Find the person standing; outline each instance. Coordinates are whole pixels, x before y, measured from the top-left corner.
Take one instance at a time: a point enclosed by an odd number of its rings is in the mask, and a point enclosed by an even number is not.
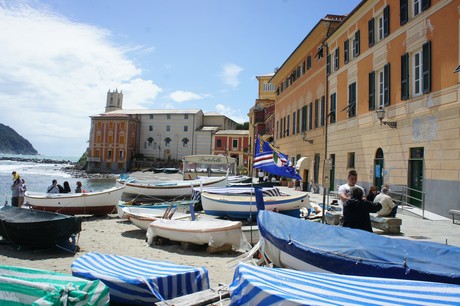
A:
[[[22,182],[21,186],[19,188],[19,198],[18,207],[21,208],[24,203],[25,199],[25,193],[27,190],[26,184],[24,179],[21,178]]]
[[[58,180],[54,179],[53,178],[52,183],[47,189],[47,193],[59,193],[59,188],[57,182],[57,181]]]
[[[364,189],[360,186],[356,184],[358,177],[357,171],[355,170],[350,170],[348,173],[347,179],[347,183],[340,186],[338,190],[339,196],[340,201],[342,205],[347,201],[351,199],[350,192],[352,187],[358,187],[362,190],[364,195]]]
[[[20,176],[16,171],[13,171],[12,174],[13,179],[13,183],[11,187],[12,192],[11,205],[17,207],[19,207],[20,187],[22,186],[23,182],[23,181]]]
[[[343,222],[342,226],[357,229],[373,232],[369,213],[374,213],[380,210],[383,206],[379,203],[374,203],[363,199],[364,193],[362,188],[357,186],[351,187],[350,194],[351,198],[344,203],[343,208]]]
[[[395,217],[397,212],[397,206],[393,201],[391,197],[388,193],[389,193],[389,188],[384,186],[381,190],[381,193],[375,197],[374,202],[375,203],[379,203],[382,205],[382,209],[377,212],[378,215],[384,217]]]

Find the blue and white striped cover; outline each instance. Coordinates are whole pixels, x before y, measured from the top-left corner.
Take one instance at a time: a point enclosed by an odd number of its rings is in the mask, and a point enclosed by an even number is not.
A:
[[[191,199],[199,201],[201,200],[201,192],[206,192],[214,194],[239,195],[255,195],[254,187],[207,187],[203,188],[199,187],[195,187],[193,190]],[[263,187],[262,192],[266,197],[280,196],[282,195],[279,189],[275,187]]]
[[[99,279],[110,288],[110,300],[114,302],[134,304],[151,304],[160,300],[166,300],[200,291],[209,289],[209,281],[207,268],[202,267],[198,268],[194,267],[174,264],[169,262],[148,260],[125,256],[111,255],[96,253],[89,253],[75,260],[71,266],[72,274],[76,276],[91,280]]]
[[[261,267],[240,263],[235,272],[233,281],[230,286],[231,300],[230,305],[342,305],[460,305],[460,286],[451,284],[382,278],[365,277],[323,273],[297,271],[293,270]]]

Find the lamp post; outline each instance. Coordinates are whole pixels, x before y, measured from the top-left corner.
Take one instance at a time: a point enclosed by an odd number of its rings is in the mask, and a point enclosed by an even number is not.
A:
[[[380,122],[380,126],[381,125],[383,124],[388,126],[391,128],[397,128],[397,122],[395,121],[383,121],[384,117],[385,119],[386,112],[384,108],[382,107],[381,107],[377,110],[376,111],[377,118]]]

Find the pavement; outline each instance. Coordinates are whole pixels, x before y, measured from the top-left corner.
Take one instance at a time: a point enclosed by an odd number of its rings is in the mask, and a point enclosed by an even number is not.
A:
[[[401,230],[401,235],[385,235],[395,238],[400,238],[441,243],[460,247],[460,220],[456,220],[454,225],[451,219],[426,211],[422,212],[422,209],[405,206],[399,208],[396,217],[402,219]],[[323,202],[323,194],[317,194],[309,193],[311,202],[319,203]],[[384,236],[383,231],[374,228],[374,233]],[[329,203],[334,199],[331,196]]]

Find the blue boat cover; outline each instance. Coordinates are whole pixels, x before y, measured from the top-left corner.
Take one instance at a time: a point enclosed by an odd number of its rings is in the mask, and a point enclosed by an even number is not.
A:
[[[460,305],[460,286],[451,284],[382,278],[365,277],[313,272],[307,272],[284,269],[261,267],[240,263],[235,272],[233,281],[230,286],[231,300],[230,305]]]
[[[330,272],[341,274],[393,278],[460,284],[460,248],[433,242],[419,241],[404,239],[391,238],[360,230],[312,222],[268,211],[260,211],[258,215],[258,226],[261,236],[279,249],[304,262]]]
[[[94,280],[98,279],[105,283],[110,289],[110,301],[128,304],[152,304],[162,300],[166,300],[200,291],[209,289],[209,281],[207,268],[202,267],[198,268],[189,266],[173,264],[169,262],[148,260],[125,256],[110,255],[97,253],[89,253],[80,257],[73,262],[71,266],[72,274],[89,280]]]

